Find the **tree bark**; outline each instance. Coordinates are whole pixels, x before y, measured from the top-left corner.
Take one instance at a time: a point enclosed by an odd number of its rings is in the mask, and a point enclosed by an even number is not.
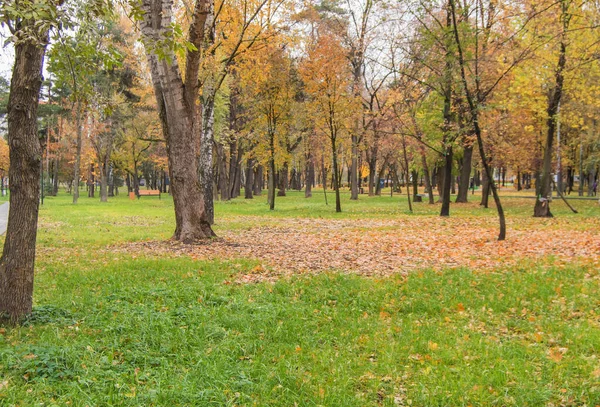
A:
[[[143,17],[142,30],[161,122],[165,139],[170,172],[171,190],[174,202],[176,223],[173,239],[187,243],[214,236],[211,226],[211,214],[205,209],[212,207],[204,202],[212,198],[212,177],[203,180],[210,179],[210,187],[204,189],[205,195],[198,180],[198,144],[200,129],[199,110],[197,102],[199,92],[198,75],[201,55],[199,50],[201,46],[207,17],[211,6],[210,1],[199,1],[195,4],[189,34],[189,40],[198,50],[187,52],[185,83],[183,82],[177,59],[173,51],[164,48],[165,58],[158,57],[155,47],[172,34],[172,16],[173,0],[142,0]],[[210,149],[211,161],[208,167],[212,172],[212,144],[207,146],[206,137],[199,141],[202,149]],[[203,105],[203,120],[212,121],[212,112]]]
[[[254,164],[254,159],[247,159],[247,164],[245,174],[245,184],[244,189],[245,195],[245,199],[253,199],[254,172],[253,168]]]
[[[359,143],[358,136],[353,134],[352,137],[352,157],[350,171],[351,198],[351,200],[358,200],[359,191],[358,168]],[[358,128],[358,126],[355,127]]]
[[[77,137],[76,142],[76,155],[75,157],[73,183],[74,183],[73,198],[73,202],[75,205],[78,201],[79,195],[80,169],[81,162],[82,140],[82,110],[81,101],[82,100],[78,99],[76,105],[76,133]]]
[[[447,146],[445,153],[445,163],[443,167],[442,186],[442,205],[440,213],[440,216],[450,216],[450,202],[452,179],[452,174],[453,152],[452,146]]]
[[[463,151],[463,157],[458,188],[458,193],[455,202],[458,203],[468,203],[468,192],[469,188],[472,166],[473,144],[464,144]]]
[[[264,178],[263,173],[263,167],[260,163],[255,170],[253,191],[255,196],[260,196],[262,193],[262,189],[264,181],[263,178]]]
[[[553,216],[550,210],[550,202],[552,191],[552,167],[553,145],[556,132],[557,120],[557,115],[562,95],[564,79],[563,72],[566,65],[566,55],[567,31],[570,17],[568,13],[569,4],[567,0],[561,0],[560,3],[562,10],[560,14],[563,26],[562,39],[561,37],[559,56],[557,67],[555,73],[555,84],[552,92],[548,100],[547,115],[547,129],[540,187],[540,191],[537,197],[534,209],[534,217],[551,217]]]
[[[331,143],[333,163],[332,173],[333,177],[333,181],[336,197],[336,212],[341,212],[340,184],[339,180],[338,167],[338,162],[336,141],[336,137],[331,137]]]
[[[42,148],[38,137],[37,122],[37,114],[42,77],[42,68],[47,42],[47,32],[43,44],[36,44],[29,41],[17,42],[15,46],[15,57],[8,104],[8,139],[10,162],[9,174],[10,184],[10,208],[6,237],[0,262],[0,315],[8,318],[13,324],[32,311],[32,303],[34,280],[34,271],[39,203]]]
[[[279,172],[278,189],[277,196],[284,197],[286,196],[286,192],[288,185],[288,168],[289,164],[286,160],[283,165]]]
[[[58,194],[59,186],[59,178],[58,180],[59,172],[59,159],[58,157],[54,160],[53,165],[53,196],[55,196]]]

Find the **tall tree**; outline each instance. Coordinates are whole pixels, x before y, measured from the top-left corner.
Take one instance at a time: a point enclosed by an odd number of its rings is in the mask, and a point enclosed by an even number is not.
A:
[[[165,38],[177,37],[176,26],[173,22],[173,0],[143,0],[141,4],[142,16],[142,35],[150,69],[167,151],[172,192],[175,209],[176,226],[173,239],[187,243],[215,236],[205,209],[204,199],[198,177],[198,154],[201,126],[200,107],[198,103],[200,86],[198,79],[203,44],[207,20],[213,6],[211,0],[198,0],[194,5],[185,54],[185,77],[181,74],[175,48],[164,44]]]
[[[568,33],[570,23],[572,16],[572,0],[561,0],[557,3],[560,8],[559,16],[560,24],[560,34],[558,59],[555,70],[555,81],[548,98],[546,125],[547,126],[541,177],[539,191],[534,208],[534,217],[552,217],[550,210],[550,202],[552,191],[552,159],[555,153],[553,148],[557,127],[557,119],[563,92],[564,79],[564,75],[567,59]]]
[[[51,27],[55,24],[59,1],[51,1],[33,2],[5,1],[0,6],[0,22],[9,27],[14,44],[15,56],[7,108],[8,114],[8,138],[10,162],[9,174],[10,182],[10,209],[6,237],[0,262],[0,317],[7,317],[10,321],[15,322],[32,311],[37,226],[39,202],[42,148],[38,136],[37,113],[41,86],[43,81],[42,70]]]
[[[349,127],[348,120],[356,106],[351,90],[351,74],[348,64],[344,64],[346,52],[335,35],[325,32],[310,49],[308,59],[301,68],[301,74],[306,84],[306,89],[311,98],[312,112],[317,128],[329,139],[331,148],[333,184],[336,195],[336,212],[341,212],[340,185],[340,176],[338,160],[338,150],[341,141],[340,136],[348,133]]]

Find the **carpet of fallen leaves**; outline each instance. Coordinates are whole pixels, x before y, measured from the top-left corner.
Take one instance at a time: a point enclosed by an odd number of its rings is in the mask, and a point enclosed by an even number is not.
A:
[[[148,241],[122,244],[108,248],[113,252],[121,252],[138,255],[188,256],[194,259],[216,259],[220,260],[255,259],[259,264],[251,274],[238,277],[243,281],[263,280],[296,273],[316,273],[331,270],[368,275],[386,275],[427,268],[439,269],[459,267],[468,267],[474,270],[493,270],[530,264],[549,265],[582,264],[600,268],[600,219],[588,219],[582,228],[568,220],[524,218],[509,220],[507,241],[496,241],[498,231],[495,219],[483,218],[441,218],[433,217],[404,217],[388,219],[350,219],[342,220],[297,218],[283,219],[276,223],[266,221],[260,217],[235,218],[235,223],[246,227],[229,228],[226,219],[221,226],[218,238],[197,245],[185,245],[170,241]]]

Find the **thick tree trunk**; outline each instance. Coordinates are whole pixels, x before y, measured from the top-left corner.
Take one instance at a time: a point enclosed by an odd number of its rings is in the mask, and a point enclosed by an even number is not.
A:
[[[283,165],[279,172],[278,189],[277,196],[284,197],[286,196],[286,192],[288,185],[288,177],[289,165],[287,161],[283,163]]]
[[[15,45],[15,57],[8,104],[8,139],[10,162],[9,174],[10,184],[10,209],[6,237],[0,262],[0,317],[7,317],[11,322],[16,322],[31,312],[34,281],[34,271],[39,203],[42,148],[38,137],[37,120],[40,87],[42,83],[42,68],[46,45],[39,45],[26,42],[20,42]]]
[[[166,145],[175,212],[176,224],[173,239],[187,243],[215,235],[210,226],[212,218],[212,177],[204,173],[205,195],[198,180],[198,143],[200,131],[199,111],[197,103],[199,89],[197,76],[200,62],[200,51],[188,51],[186,65],[186,83],[184,84],[176,56],[169,50],[161,50],[167,53],[164,58],[159,58],[154,47],[171,34],[173,0],[142,0],[143,17],[142,34],[146,39],[146,44],[150,44],[146,50]],[[210,2],[198,1],[194,8],[190,33],[190,42],[199,48],[204,30],[204,25],[210,9]],[[212,136],[212,132],[200,140],[201,151],[211,150],[209,156],[201,155],[200,161],[203,165],[210,164],[201,169],[212,172]],[[212,127],[212,104],[203,104],[203,123],[210,128]],[[207,142],[208,135],[211,139]]]

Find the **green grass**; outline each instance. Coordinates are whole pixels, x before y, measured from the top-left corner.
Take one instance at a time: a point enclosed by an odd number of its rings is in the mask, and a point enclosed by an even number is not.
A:
[[[492,272],[463,269],[418,272],[378,279],[334,273],[283,278],[274,283],[235,284],[236,274],[253,272],[255,261],[195,261],[186,257],[164,258],[146,253],[105,252],[107,246],[129,241],[169,238],[173,229],[172,200],[152,198],[130,201],[122,196],[106,204],[84,198],[74,207],[68,195],[47,199],[41,213],[34,313],[22,328],[5,327],[0,335],[0,406],[48,406],[432,406],[595,406],[600,404],[600,344],[600,271],[581,268],[537,268],[531,265]],[[277,211],[269,213],[264,197],[251,201],[241,199],[217,204],[217,234],[221,227],[251,227],[246,216],[266,222],[283,222],[290,217],[352,218],[364,217],[433,216],[439,208],[417,203],[415,215],[406,214],[405,201],[388,197],[363,198],[355,203],[345,197],[341,216],[317,194],[311,201],[295,193],[277,201]],[[554,212],[569,222],[580,224],[599,213],[596,202],[575,202],[583,215],[570,215],[560,202],[553,203]],[[510,218],[530,217],[533,200],[505,199]],[[493,209],[453,205],[452,216],[495,216]]]

